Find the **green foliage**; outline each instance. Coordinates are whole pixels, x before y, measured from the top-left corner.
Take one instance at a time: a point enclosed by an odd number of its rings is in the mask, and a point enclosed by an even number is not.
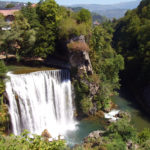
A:
[[[123,119],[119,119],[116,123],[113,123],[108,127],[107,132],[108,135],[113,138],[117,138],[120,137],[123,141],[127,141],[131,139],[131,140],[135,140],[136,138],[136,129],[131,125],[130,125],[129,121],[124,118]]]
[[[106,22],[107,20],[108,19],[104,16],[102,16],[98,14],[93,12],[92,14],[92,18],[93,22],[98,21],[100,23]]]
[[[0,60],[0,76],[2,79],[5,75],[7,71],[7,69],[3,60]]]
[[[89,10],[85,9],[81,9],[77,14],[77,22],[79,23],[83,23],[83,22],[87,23],[91,21],[91,14]]]
[[[32,7],[32,5],[29,1],[26,7],[22,7],[21,12],[28,21],[29,25],[30,23],[31,28],[37,31],[39,30],[40,24],[38,16],[36,12],[36,7]]]
[[[81,101],[80,103],[83,113],[88,115],[90,110],[93,108],[93,104],[90,98],[86,97],[84,97]]]
[[[109,141],[107,145],[106,143],[106,146],[107,150],[126,150],[126,146],[125,142],[124,142],[120,139],[112,139],[112,140],[110,143]]]
[[[150,140],[150,129],[148,128],[145,129],[138,134],[138,139],[140,144],[141,144],[147,141],[148,140]]]
[[[73,37],[76,36],[83,35],[87,35],[87,34],[89,30],[86,24],[85,23],[77,24],[76,20],[72,18],[69,17],[69,18],[62,19],[59,24],[59,38],[62,39],[60,38],[67,40],[68,40]]]
[[[136,87],[136,89],[142,89],[142,87],[144,87],[148,85],[149,81],[150,71],[149,72],[150,62],[150,37],[149,39],[150,31],[150,5],[149,0],[142,0],[140,4],[137,9],[131,10],[126,13],[125,17],[121,18],[117,23],[115,27],[115,30],[113,40],[113,44],[115,48],[118,52],[124,56],[126,64],[126,68],[125,72],[124,77],[126,83],[130,83],[132,80],[132,86]]]
[[[88,41],[90,33],[91,27],[91,16],[89,11],[82,9],[79,13],[75,13],[64,7],[58,6],[54,0],[47,0],[45,1],[40,1],[34,8],[30,2],[24,7],[22,7],[21,11],[15,14],[15,19],[11,26],[11,30],[5,30],[7,31],[0,30],[1,35],[0,40],[0,51],[5,51],[7,57],[7,53],[11,53],[16,54],[16,58],[20,61],[21,56],[25,56],[32,57],[34,56],[46,58],[50,55],[54,54],[56,50],[56,44],[60,43],[65,40],[68,40],[74,36],[85,35]],[[4,21],[4,17],[0,14],[0,28],[10,26]]]
[[[7,55],[8,51],[10,53],[14,53],[19,56],[21,56],[28,55],[31,51],[33,44],[34,46],[35,38],[35,31],[31,29],[29,24],[22,14],[19,12],[18,11],[15,15],[15,19],[11,26],[11,30],[7,30],[3,32],[3,42],[1,46],[5,51]]]
[[[124,60],[122,56],[117,54],[111,46],[112,36],[112,32],[113,30],[111,26],[108,22],[107,24],[103,24],[103,26],[98,26],[93,29],[93,33],[91,41],[92,52],[91,50],[90,55],[93,68],[95,72],[99,77],[100,81],[100,90],[99,94],[96,99],[99,101],[98,104],[101,103],[102,108],[105,110],[106,110],[111,107],[110,102],[110,100],[112,95],[116,94],[115,90],[118,89],[119,89],[119,71],[123,69],[124,69]]]
[[[9,4],[7,4],[5,8],[11,8],[15,7],[15,5],[11,3]]]
[[[28,150],[34,150],[32,149],[38,150],[36,149],[41,150],[64,150],[66,147],[65,141],[61,140],[55,141],[55,140],[51,142],[47,141],[45,141],[42,137],[37,135],[33,135],[33,138],[31,138],[28,136],[28,132],[26,131],[25,131],[20,135],[22,136],[14,136],[14,135],[3,137],[4,136],[0,136],[0,145],[1,149],[8,150],[21,150],[19,149]]]
[[[40,25],[41,23],[40,28],[38,32],[37,37],[35,52],[35,55],[40,56],[45,58],[49,55],[53,53],[54,53],[55,49],[55,43],[57,35],[57,30],[58,12],[58,6],[54,0],[48,0],[40,2],[37,8],[37,12],[39,17]]]
[[[63,7],[63,11],[61,7],[59,9],[59,13],[62,12],[60,16],[61,16],[60,19],[58,26],[59,26],[59,39],[68,40],[73,37],[81,35],[85,35],[88,39],[89,33],[90,35],[91,25],[91,19],[90,12],[86,10],[84,10],[84,9],[76,13],[64,8]],[[87,18],[82,20],[84,21],[78,21],[78,20],[81,16],[81,18]]]
[[[6,104],[4,104],[4,98],[3,94],[5,91],[5,81],[4,83],[5,76],[7,69],[7,68],[2,60],[0,62],[0,134],[2,134],[6,133],[9,128],[9,119],[8,108]]]
[[[73,82],[75,89],[75,96],[76,94],[75,98],[76,106],[78,113],[82,113],[81,112],[86,115],[88,115],[90,110],[91,109],[93,105],[91,99],[87,97],[89,93],[89,89],[88,85],[81,81],[76,81],[78,80],[74,81],[74,84]]]
[[[0,15],[0,36],[1,34],[0,39],[0,52],[4,51],[2,48],[3,42],[4,44],[5,37],[5,33],[2,29],[2,28],[7,26],[7,24],[4,19],[4,17],[1,13]]]

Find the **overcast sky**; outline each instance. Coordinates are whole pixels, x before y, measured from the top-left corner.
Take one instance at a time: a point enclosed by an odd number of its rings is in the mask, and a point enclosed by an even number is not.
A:
[[[62,5],[66,5],[79,4],[112,4],[124,2],[134,1],[136,0],[55,0],[58,4]],[[38,0],[1,0],[4,1],[14,1],[25,2],[29,2],[29,1],[33,3],[36,3],[40,1]]]

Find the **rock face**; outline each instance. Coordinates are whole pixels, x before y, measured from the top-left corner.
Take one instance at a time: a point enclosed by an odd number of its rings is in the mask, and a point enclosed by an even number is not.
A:
[[[71,67],[76,68],[77,68],[78,72],[79,75],[85,73],[87,73],[89,75],[93,74],[92,66],[90,60],[88,52],[84,51],[73,51],[69,53],[70,57],[69,56],[69,61],[71,65]]]
[[[79,50],[80,49],[72,51],[70,49],[69,54],[69,61],[72,69],[73,68],[77,68],[78,74],[79,75],[84,74],[82,73],[87,73],[88,75],[93,74],[93,72],[91,62],[89,57],[89,53],[85,50]],[[77,37],[70,40],[70,42],[77,42],[86,44],[85,43],[85,39],[83,35],[79,36],[81,37]],[[80,48],[82,49],[84,47]]]
[[[84,138],[84,143],[88,143],[89,142],[88,139],[91,138],[97,139],[102,137],[105,132],[106,131],[98,130],[96,131],[91,132],[88,136]]]
[[[94,97],[98,92],[100,87],[98,82],[96,77],[94,75],[89,55],[89,48],[85,41],[85,37],[82,35],[78,37],[76,37],[71,39],[67,45],[68,49],[69,58],[69,62],[71,67],[72,77],[72,83],[76,83],[75,82],[79,85],[74,87],[76,88],[75,91],[76,91],[75,96],[80,94],[77,93],[81,93],[78,98],[77,96],[75,98],[75,99],[77,107],[80,106],[81,106],[79,111],[76,113],[80,116],[88,115],[95,115],[95,114],[97,111],[97,105],[95,101],[94,102]],[[87,97],[87,102],[86,100],[82,97]],[[83,96],[81,96],[81,95],[85,95]],[[79,89],[80,87],[80,91]],[[81,103],[82,101],[82,105]]]

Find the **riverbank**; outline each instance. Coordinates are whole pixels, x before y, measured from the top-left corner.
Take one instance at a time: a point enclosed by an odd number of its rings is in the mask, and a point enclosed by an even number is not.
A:
[[[120,109],[120,110],[129,112],[131,115],[131,122],[138,131],[140,131],[144,129],[145,128],[150,128],[150,123],[149,114],[145,113],[143,110],[139,105],[139,103],[137,103],[134,97],[128,90],[129,89],[123,88],[122,88],[119,93],[121,93],[117,96],[114,96],[112,99],[114,103],[118,105],[118,109]]]

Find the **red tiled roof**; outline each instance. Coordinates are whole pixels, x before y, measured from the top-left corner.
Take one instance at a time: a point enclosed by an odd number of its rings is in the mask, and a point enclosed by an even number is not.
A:
[[[36,7],[38,5],[34,3],[35,4],[30,5],[33,7]]]
[[[13,9],[15,10],[0,10],[0,13],[4,15],[5,16],[12,15],[16,12],[20,10],[16,9]]]

